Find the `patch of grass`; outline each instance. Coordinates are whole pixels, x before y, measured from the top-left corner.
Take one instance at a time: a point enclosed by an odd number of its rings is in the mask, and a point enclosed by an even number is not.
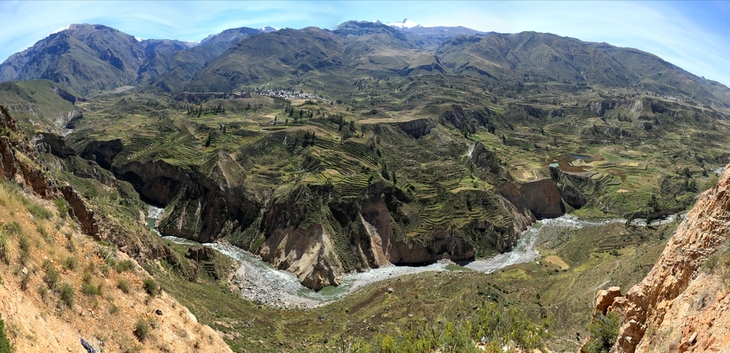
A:
[[[22,228],[20,224],[16,221],[12,221],[2,226],[4,227],[2,229],[10,235],[19,236],[22,232]]]
[[[102,285],[100,284],[95,285],[91,283],[83,283],[82,286],[82,293],[88,296],[96,296],[101,295],[102,289]]]
[[[0,318],[0,353],[9,353],[13,352],[13,348],[12,347],[5,331],[5,325],[4,321]]]
[[[135,328],[133,332],[135,336],[139,341],[143,341],[148,337],[150,329],[150,326],[147,320],[140,318],[135,324]]]
[[[156,296],[159,292],[160,288],[156,281],[153,278],[149,277],[143,280],[143,287],[146,293],[152,297]]]
[[[74,271],[76,270],[78,266],[78,262],[75,256],[69,256],[63,261],[63,265],[65,269],[70,271]]]
[[[121,290],[123,293],[128,294],[130,290],[130,286],[128,281],[123,279],[119,279],[117,282],[117,288]]]
[[[0,257],[5,264],[10,264],[9,245],[8,238],[5,232],[4,231],[0,231]]]
[[[53,244],[54,240],[53,238],[47,230],[42,225],[38,224],[36,227],[37,232],[41,235],[46,243],[50,245]]]
[[[36,202],[30,202],[28,206],[28,210],[31,215],[35,218],[45,220],[50,219],[53,215],[51,211],[50,211],[44,206]]]
[[[45,272],[45,280],[49,288],[53,290],[57,288],[60,277],[60,274],[58,270],[56,270],[52,263],[49,259],[45,259],[43,265]]]
[[[132,260],[127,259],[116,263],[115,268],[118,273],[121,273],[133,270],[135,267],[134,262],[130,261]]]
[[[62,283],[59,287],[59,298],[62,303],[67,307],[72,307],[74,303],[75,292],[73,288],[70,284],[66,283]]]
[[[29,259],[30,253],[29,253],[31,245],[29,240],[25,235],[21,235],[19,238],[19,248],[20,252],[19,257],[19,261],[21,265],[25,265],[26,264],[28,259]]]
[[[66,200],[62,198],[57,198],[59,199],[54,200],[54,204],[55,204],[60,217],[65,219],[68,214],[70,209]]]

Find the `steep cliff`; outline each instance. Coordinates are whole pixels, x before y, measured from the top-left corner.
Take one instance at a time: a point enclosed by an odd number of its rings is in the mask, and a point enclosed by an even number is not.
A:
[[[620,295],[617,288],[607,291],[600,291],[596,297],[596,312],[594,319],[610,312],[618,314],[623,321],[611,352],[724,352],[730,350],[730,295],[727,284],[730,273],[728,271],[728,241],[730,218],[730,172],[725,171],[716,187],[705,192],[679,227],[653,268],[642,282],[634,286],[624,295]]]

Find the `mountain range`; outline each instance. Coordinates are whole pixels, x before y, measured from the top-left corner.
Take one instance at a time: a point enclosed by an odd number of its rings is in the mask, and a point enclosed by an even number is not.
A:
[[[331,86],[333,92],[339,92],[363,76],[382,78],[414,75],[422,72],[468,76],[490,85],[546,84],[553,85],[581,85],[646,90],[661,95],[695,100],[709,106],[726,107],[730,104],[730,89],[718,83],[698,77],[651,54],[634,49],[617,47],[602,43],[592,43],[545,33],[526,32],[514,34],[485,33],[461,27],[422,27],[411,20],[386,24],[378,22],[344,22],[333,31],[311,27],[299,30],[266,28],[259,29],[245,28],[230,29],[206,38],[198,44],[173,40],[140,40],[112,28],[100,25],[72,25],[41,40],[31,47],[8,58],[0,67],[0,81],[46,79],[59,83],[82,95],[128,85],[144,87],[149,86],[168,92],[193,91],[232,91],[260,85],[286,85],[297,82],[312,88]]]

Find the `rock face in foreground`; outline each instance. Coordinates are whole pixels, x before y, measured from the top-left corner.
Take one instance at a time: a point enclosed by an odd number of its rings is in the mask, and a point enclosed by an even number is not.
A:
[[[679,227],[655,265],[643,281],[631,288],[625,296],[616,293],[616,288],[610,289],[611,293],[598,292],[596,314],[610,312],[619,314],[623,321],[612,352],[730,352],[730,295],[730,291],[726,285],[728,272],[721,255],[719,262],[715,256],[707,266],[702,267],[717,251],[726,251],[723,247],[730,232],[730,172],[725,172],[716,187],[705,192]]]

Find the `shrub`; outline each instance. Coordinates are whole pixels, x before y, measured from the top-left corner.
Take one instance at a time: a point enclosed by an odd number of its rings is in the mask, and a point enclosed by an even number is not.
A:
[[[585,348],[586,353],[598,353],[609,352],[617,338],[619,329],[621,325],[621,319],[616,313],[607,313],[609,314],[599,316],[597,320],[589,325],[590,339]]]
[[[143,280],[143,286],[147,294],[153,297],[157,295],[159,291],[159,287],[155,280],[151,278],[148,277]]]
[[[88,296],[93,296],[100,295],[101,293],[101,284],[97,285],[94,285],[89,283],[85,283],[83,284],[82,285],[82,293]]]
[[[37,225],[36,228],[39,234],[41,234],[44,240],[45,240],[47,244],[53,244],[53,238],[48,232],[42,225]]]
[[[48,258],[43,263],[43,267],[45,270],[45,274],[46,276],[45,280],[48,285],[49,289],[55,289],[57,286],[60,277],[60,273],[56,270],[52,263]]]
[[[149,333],[150,327],[147,321],[143,319],[139,319],[135,324],[135,328],[133,332],[135,336],[140,341],[144,341],[147,337]]]
[[[128,294],[130,290],[129,283],[129,282],[123,279],[120,279],[117,283],[117,288],[119,288],[123,293]]]
[[[78,262],[75,257],[71,256],[70,256],[66,258],[66,259],[63,263],[65,269],[72,271],[75,271],[78,266]]]
[[[116,265],[116,271],[120,273],[133,270],[135,266],[134,267],[134,263],[130,260],[125,260],[118,262]]]
[[[0,231],[0,258],[7,264],[9,264],[10,260],[9,251],[9,245],[7,237],[5,233],[6,232]]]
[[[0,318],[0,353],[10,353],[13,351],[8,338],[5,331],[5,325],[4,321]]]
[[[73,306],[74,300],[74,290],[71,285],[70,285],[66,283],[62,283],[59,289],[60,299],[62,303],[69,307]]]
[[[65,199],[61,198],[57,198],[54,202],[61,218],[65,218],[69,213],[69,208],[67,203]]]

